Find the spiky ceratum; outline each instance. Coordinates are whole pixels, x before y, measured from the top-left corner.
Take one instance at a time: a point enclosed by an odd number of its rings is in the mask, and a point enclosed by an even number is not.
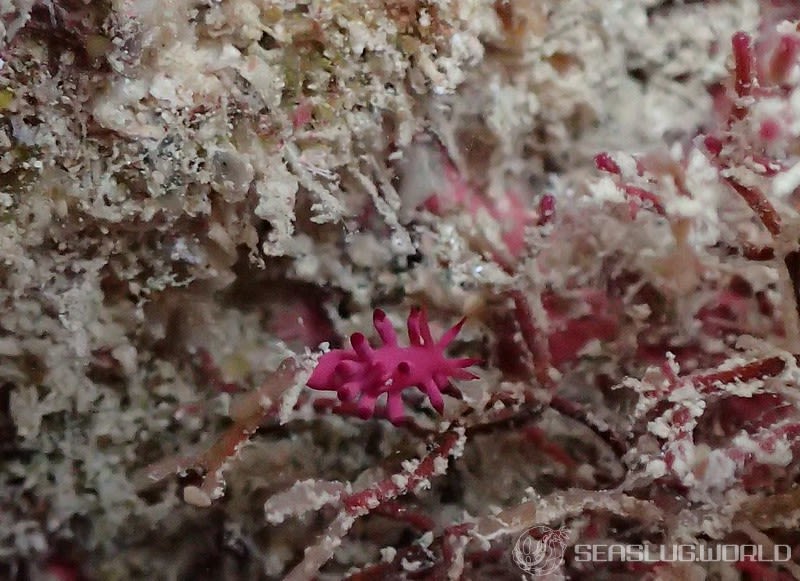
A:
[[[383,311],[376,308],[373,317],[373,324],[383,343],[380,347],[372,348],[363,334],[355,333],[350,337],[351,349],[335,349],[322,356],[307,383],[311,389],[337,392],[340,400],[344,402],[356,400],[359,417],[366,419],[373,415],[377,398],[386,393],[386,414],[391,423],[398,424],[403,420],[402,392],[409,387],[416,387],[427,394],[433,408],[441,414],[444,407],[442,392],[458,397],[461,393],[450,383],[450,379],[476,379],[475,375],[463,369],[479,361],[471,358],[448,359],[443,352],[457,335],[464,323],[464,318],[451,328],[437,341],[433,340],[425,311],[419,308],[413,308],[407,321],[410,346],[399,346],[394,328]]]

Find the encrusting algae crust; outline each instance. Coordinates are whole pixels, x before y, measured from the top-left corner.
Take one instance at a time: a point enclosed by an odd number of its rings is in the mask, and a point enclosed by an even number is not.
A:
[[[798,507],[797,306],[800,79],[797,24],[800,13],[791,3],[744,0],[692,3],[649,0],[272,1],[268,0],[0,0],[0,578],[113,579],[339,579],[350,575],[477,579],[521,575],[510,553],[519,534],[532,526],[566,527],[570,541],[797,544]],[[307,381],[326,351],[349,348],[345,338],[363,332],[374,347],[373,312],[403,339],[409,311],[422,305],[437,339],[462,316],[468,319],[446,356],[477,363],[475,374],[431,407],[422,394],[408,389],[395,425],[385,420],[382,399],[370,420]],[[661,563],[648,569],[664,578],[701,579],[705,574],[798,575],[800,564]],[[585,564],[568,560],[560,571],[577,578]]]

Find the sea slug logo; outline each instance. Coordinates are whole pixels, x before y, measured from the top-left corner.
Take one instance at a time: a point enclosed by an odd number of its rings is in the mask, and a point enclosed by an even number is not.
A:
[[[563,528],[555,530],[545,526],[536,526],[522,533],[517,540],[513,549],[512,556],[514,561],[522,570],[535,576],[546,575],[555,571],[562,565],[564,554],[568,539],[567,531]]]

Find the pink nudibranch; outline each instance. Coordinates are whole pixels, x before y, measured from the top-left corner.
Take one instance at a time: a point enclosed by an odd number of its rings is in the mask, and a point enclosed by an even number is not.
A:
[[[443,393],[459,397],[461,393],[450,383],[450,379],[477,379],[476,375],[464,369],[480,361],[472,358],[448,359],[443,352],[458,334],[464,323],[464,318],[443,334],[437,342],[433,340],[425,311],[419,308],[413,308],[407,321],[410,346],[399,346],[396,332],[384,312],[378,308],[373,314],[373,323],[383,345],[373,348],[362,333],[355,333],[350,337],[351,349],[334,349],[321,357],[307,384],[311,389],[337,392],[340,400],[346,402],[355,400],[359,416],[366,419],[373,415],[377,398],[386,393],[386,415],[393,424],[398,425],[404,418],[402,392],[409,387],[417,387],[427,395],[433,408],[441,414],[444,408]]]

